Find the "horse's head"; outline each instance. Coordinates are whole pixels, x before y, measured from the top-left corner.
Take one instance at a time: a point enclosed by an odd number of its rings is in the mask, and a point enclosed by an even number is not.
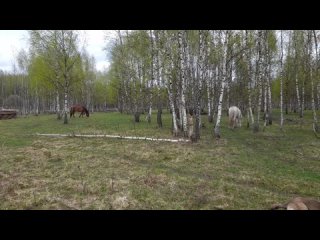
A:
[[[85,112],[87,117],[89,117],[89,112],[84,106],[83,109]]]

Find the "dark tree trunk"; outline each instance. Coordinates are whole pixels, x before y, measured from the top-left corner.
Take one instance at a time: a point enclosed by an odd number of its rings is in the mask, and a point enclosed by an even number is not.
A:
[[[159,128],[162,128],[162,110],[159,106],[157,114],[157,123]]]
[[[136,112],[134,115],[134,121],[136,122],[140,122],[140,112]]]

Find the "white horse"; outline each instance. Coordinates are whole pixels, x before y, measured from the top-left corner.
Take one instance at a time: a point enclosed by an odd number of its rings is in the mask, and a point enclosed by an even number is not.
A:
[[[241,127],[241,122],[242,116],[241,111],[238,107],[234,106],[233,106],[229,108],[229,127],[235,128],[233,127]]]

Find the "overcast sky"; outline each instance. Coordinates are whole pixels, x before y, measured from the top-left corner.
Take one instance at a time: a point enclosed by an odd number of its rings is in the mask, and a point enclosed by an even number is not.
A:
[[[28,45],[27,41],[28,37],[28,34],[26,30],[0,30],[0,70],[8,71],[12,71],[12,66],[15,61],[15,57],[22,48],[26,50],[28,49]],[[106,45],[109,40],[114,36],[114,31],[98,30],[84,30],[80,32],[81,36],[85,36],[86,40],[86,48],[90,55],[94,55],[96,62],[96,68],[101,71],[108,67],[109,63],[107,59],[107,53],[103,49]]]

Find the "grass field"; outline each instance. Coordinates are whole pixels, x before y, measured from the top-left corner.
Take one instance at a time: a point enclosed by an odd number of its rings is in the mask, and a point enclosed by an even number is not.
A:
[[[213,125],[206,122],[206,116],[202,116],[206,127],[202,130],[201,141],[197,143],[178,143],[131,140],[91,138],[53,138],[36,136],[37,133],[119,134],[129,136],[139,136],[171,138],[171,116],[167,113],[163,114],[164,129],[157,129],[154,114],[152,124],[147,123],[142,114],[140,123],[136,124],[132,123],[132,116],[118,113],[94,113],[88,118],[74,118],[66,125],[55,119],[55,115],[40,115],[0,121],[0,209],[268,209],[274,203],[283,202],[296,195],[320,199],[320,140],[312,133],[311,112],[307,112],[303,122],[294,114],[285,115],[286,120],[283,133],[279,129],[279,112],[274,113],[274,124],[255,134],[244,126],[239,129],[232,130],[227,128],[227,117],[222,118],[221,138],[218,142],[212,135]]]

